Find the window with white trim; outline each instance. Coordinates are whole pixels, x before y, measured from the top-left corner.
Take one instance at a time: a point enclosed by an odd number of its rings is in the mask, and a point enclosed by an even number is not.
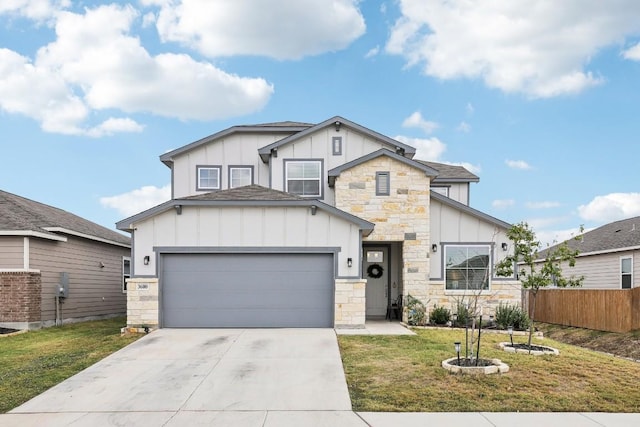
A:
[[[196,190],[217,190],[221,188],[221,166],[197,166],[197,186]]]
[[[449,187],[444,187],[432,186],[430,189],[435,192],[447,197],[449,197]]]
[[[126,294],[127,288],[127,281],[131,276],[131,258],[129,257],[122,257],[122,292]]]
[[[621,257],[620,260],[621,284],[621,289],[631,289],[633,281],[633,263],[631,257]]]
[[[445,271],[445,290],[487,290],[490,288],[491,268],[491,245],[445,245],[444,249]]]
[[[290,193],[306,197],[321,197],[322,185],[322,163],[318,160],[287,160],[285,163],[285,175],[286,191]]]
[[[379,196],[390,195],[390,172],[376,172],[376,195]]]
[[[229,188],[235,188],[249,185],[253,184],[253,166],[229,166]]]

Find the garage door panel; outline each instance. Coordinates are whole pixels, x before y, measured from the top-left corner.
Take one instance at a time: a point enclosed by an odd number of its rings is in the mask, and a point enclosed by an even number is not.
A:
[[[162,288],[162,319],[164,327],[332,327],[334,291],[333,282],[333,256],[329,254],[171,254],[163,255]]]

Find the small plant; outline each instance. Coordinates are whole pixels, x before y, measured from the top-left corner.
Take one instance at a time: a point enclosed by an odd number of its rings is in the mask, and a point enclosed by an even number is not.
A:
[[[435,305],[429,316],[429,323],[437,325],[443,325],[447,324],[450,320],[451,316],[450,310],[444,307]]]
[[[499,329],[507,329],[510,325],[516,330],[525,330],[529,327],[530,321],[528,315],[517,305],[504,304],[500,303],[496,309],[495,314],[495,320],[496,324]]]
[[[454,324],[456,326],[463,327],[468,325],[472,318],[472,314],[470,309],[467,304],[462,301],[458,301],[456,311],[456,318]]]
[[[408,321],[408,324],[414,326],[420,326],[425,324],[426,312],[426,307],[421,301],[410,295],[408,295],[407,298],[406,305]]]

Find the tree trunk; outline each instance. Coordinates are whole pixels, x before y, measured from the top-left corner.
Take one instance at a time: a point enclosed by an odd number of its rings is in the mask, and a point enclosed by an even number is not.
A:
[[[535,315],[536,301],[537,291],[532,291],[531,294],[531,299],[532,299],[531,303],[532,307],[530,319],[530,327],[528,341],[529,354],[531,354],[532,336],[533,335],[535,320],[534,322]]]

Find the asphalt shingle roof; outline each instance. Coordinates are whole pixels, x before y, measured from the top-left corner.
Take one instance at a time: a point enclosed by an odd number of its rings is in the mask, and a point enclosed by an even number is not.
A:
[[[181,198],[175,200],[190,200],[213,201],[272,201],[295,200],[307,200],[296,195],[276,190],[270,189],[255,184],[253,185],[245,186],[232,189],[218,191],[192,196]]]
[[[416,159],[413,159],[440,172],[434,181],[461,180],[467,180],[476,182],[479,181],[479,177],[472,173],[462,166],[452,165],[428,161]]]
[[[45,228],[55,227],[67,229],[76,232],[130,246],[130,238],[66,211],[0,190],[0,230],[9,231],[31,231],[50,234]]]
[[[586,253],[608,251],[624,248],[640,246],[640,216],[635,217],[610,223],[590,231],[583,234],[581,240],[569,239],[567,242],[570,248],[577,249],[582,253]],[[539,255],[544,255],[545,250]]]

